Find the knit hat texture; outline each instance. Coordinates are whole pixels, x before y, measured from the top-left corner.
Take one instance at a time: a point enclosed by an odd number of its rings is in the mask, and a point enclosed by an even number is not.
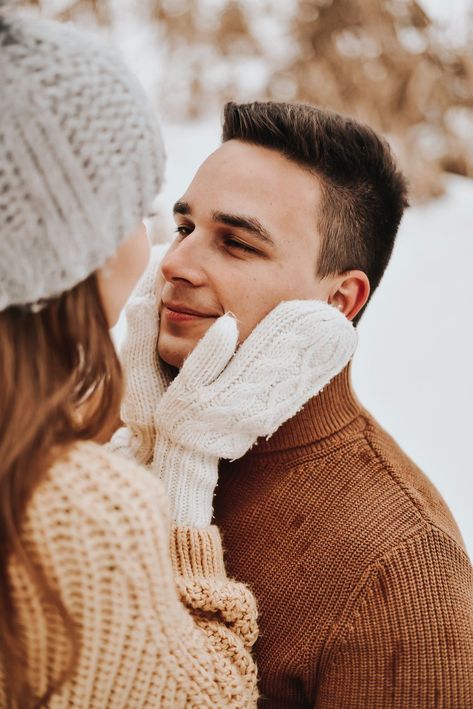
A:
[[[56,296],[74,286],[104,264],[150,211],[154,199],[161,186],[164,163],[164,151],[158,124],[142,88],[116,53],[91,36],[68,25],[18,13],[0,2],[0,311],[11,305],[30,304]]]

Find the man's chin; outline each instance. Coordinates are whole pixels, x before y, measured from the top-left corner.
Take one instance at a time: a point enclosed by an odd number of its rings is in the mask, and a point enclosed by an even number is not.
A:
[[[195,345],[194,344],[190,345],[183,342],[168,341],[168,338],[160,338],[158,344],[158,355],[164,362],[173,367],[180,369],[184,361]],[[170,338],[171,340],[175,340],[177,338]]]

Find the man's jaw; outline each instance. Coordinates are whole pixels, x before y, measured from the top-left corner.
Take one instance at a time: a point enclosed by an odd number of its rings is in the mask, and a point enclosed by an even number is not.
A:
[[[157,352],[160,358],[169,365],[179,369],[186,358],[192,351],[203,336],[208,328],[196,327],[189,326],[189,324],[184,325],[171,323],[166,323],[166,326],[161,328],[158,341]],[[206,322],[200,319],[200,323]],[[208,321],[210,327],[211,321]]]

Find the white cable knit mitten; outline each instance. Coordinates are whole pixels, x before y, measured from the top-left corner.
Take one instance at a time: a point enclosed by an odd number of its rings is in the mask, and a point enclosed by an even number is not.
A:
[[[157,356],[157,345],[159,330],[159,298],[156,290],[160,264],[170,244],[166,244],[153,247],[147,269],[138,283],[125,310],[127,325],[127,333],[120,354],[126,381],[125,394],[121,409],[121,417],[125,426],[117,430],[108,445],[109,448],[135,460],[146,466],[152,458],[156,435],[154,414],[158,402],[166,390],[170,380],[165,370],[160,368]]]
[[[155,413],[156,442],[151,468],[163,480],[170,499],[172,516],[178,525],[205,526],[211,522],[213,493],[217,482],[219,458],[235,459],[244,455],[260,436],[269,436],[285,421],[295,415],[306,402],[323,388],[348,362],[355,350],[357,338],[352,324],[334,307],[318,301],[289,301],[279,305],[265,317],[237,350],[238,332],[234,318],[230,314],[219,318],[188,357],[181,370],[157,405]]]

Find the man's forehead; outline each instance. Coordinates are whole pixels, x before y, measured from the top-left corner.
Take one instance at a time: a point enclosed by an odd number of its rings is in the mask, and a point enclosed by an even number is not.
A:
[[[262,146],[250,144],[239,140],[231,140],[224,143],[204,160],[195,174],[185,193],[183,201],[193,201],[187,198],[198,194],[199,199],[205,198],[206,202],[218,199],[224,192],[227,199],[231,199],[232,195],[240,195],[251,203],[258,204],[262,199],[276,204],[290,200],[294,202],[294,207],[313,206],[320,191],[320,182],[316,175],[288,158],[276,150]],[[226,209],[226,205],[214,204],[213,209]]]
[[[223,215],[257,223],[260,234],[269,236],[268,242],[272,240],[278,242],[290,231],[309,232],[317,231],[320,199],[320,186],[316,177],[273,150],[233,140],[225,143],[209,156],[200,167],[189,186],[174,206],[174,212],[196,220],[217,221],[214,215]],[[226,218],[220,221],[230,226],[236,226],[236,219]]]

